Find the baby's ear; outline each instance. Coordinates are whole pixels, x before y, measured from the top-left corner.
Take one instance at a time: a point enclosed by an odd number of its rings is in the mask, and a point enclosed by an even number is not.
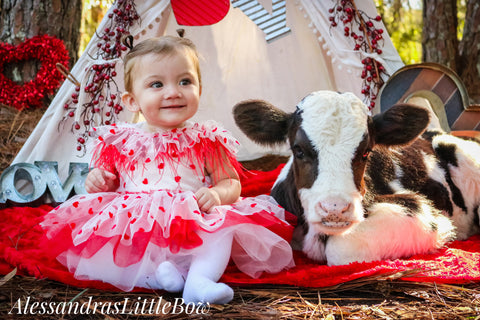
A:
[[[129,111],[135,113],[140,111],[140,108],[135,99],[133,95],[129,92],[126,92],[122,94],[122,101]]]

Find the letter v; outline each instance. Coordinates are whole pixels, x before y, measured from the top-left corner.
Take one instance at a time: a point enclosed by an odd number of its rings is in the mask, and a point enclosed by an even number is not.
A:
[[[234,8],[240,8],[266,35],[266,41],[271,42],[288,33],[292,30],[286,25],[286,0],[272,0],[272,12],[271,14],[260,4],[258,0],[232,0],[231,2]]]

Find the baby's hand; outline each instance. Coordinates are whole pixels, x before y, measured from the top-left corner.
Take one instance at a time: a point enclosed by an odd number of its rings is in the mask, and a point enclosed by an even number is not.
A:
[[[119,183],[118,179],[116,175],[110,172],[103,169],[94,168],[87,176],[85,183],[85,188],[88,193],[115,191],[118,187],[118,183]]]
[[[211,188],[201,187],[195,194],[196,199],[199,206],[202,211],[209,213],[215,205],[216,206],[221,205],[221,200],[219,194],[213,189]]]

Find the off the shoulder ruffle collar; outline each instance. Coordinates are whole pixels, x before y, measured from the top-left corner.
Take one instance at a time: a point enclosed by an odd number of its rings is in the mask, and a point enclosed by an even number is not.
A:
[[[180,152],[192,147],[203,139],[208,139],[213,142],[218,141],[233,154],[237,153],[239,146],[239,142],[225,129],[212,119],[202,123],[198,123],[188,122],[185,127],[157,132],[147,132],[142,129],[142,123],[134,124],[124,123],[98,127],[94,129],[94,135],[98,138],[97,143],[114,146],[120,153],[130,157],[134,154],[141,155],[145,155],[148,149],[153,147],[155,154],[168,152],[172,150],[176,150]]]

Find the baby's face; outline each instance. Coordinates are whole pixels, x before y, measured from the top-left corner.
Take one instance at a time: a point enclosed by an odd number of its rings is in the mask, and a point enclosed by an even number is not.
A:
[[[141,111],[146,121],[152,128],[167,129],[182,127],[185,121],[191,118],[198,110],[201,88],[199,82],[199,78],[195,66],[191,58],[187,55],[180,53],[175,53],[168,55],[160,55],[152,53],[139,58],[132,71],[133,78],[134,77],[131,103],[126,103],[129,107],[130,111]]]

